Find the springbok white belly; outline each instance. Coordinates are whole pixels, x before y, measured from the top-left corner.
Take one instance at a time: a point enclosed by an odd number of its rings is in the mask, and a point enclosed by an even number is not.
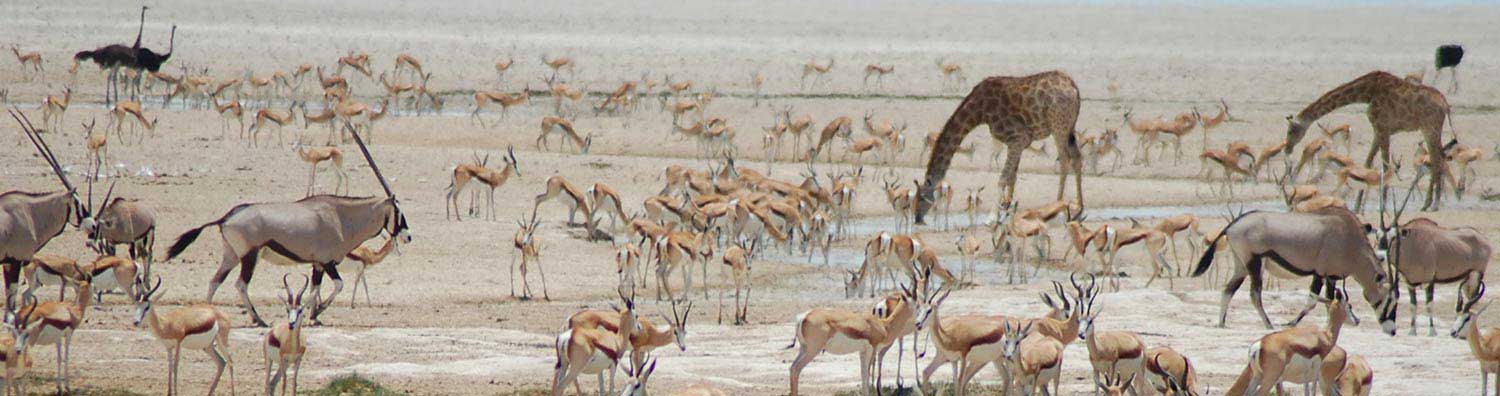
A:
[[[37,345],[53,345],[59,343],[67,332],[67,330],[51,326],[43,325],[42,329],[32,338],[32,342]]]
[[[59,285],[63,283],[63,279],[59,276],[58,276],[39,268],[35,271],[34,279],[38,287],[43,286]]]
[[[94,276],[94,281],[90,285],[92,290],[96,292],[103,292],[120,290],[120,286],[116,276],[114,268],[110,268]]]
[[[614,367],[616,362],[608,357],[606,354],[601,351],[597,350],[590,358],[587,364],[582,368],[581,373],[584,374],[598,374]]]
[[[1003,359],[1003,343],[992,343],[976,345],[972,347],[969,353],[968,358],[972,366],[977,364],[981,364],[989,362],[997,362]]]
[[[183,349],[199,350],[208,348],[213,345],[220,325],[216,323],[206,331],[201,333],[188,335],[184,337],[181,344]],[[162,342],[169,342],[165,340]]]
[[[1294,354],[1287,363],[1282,375],[1282,381],[1295,384],[1306,384],[1317,380],[1321,371],[1322,362],[1322,358],[1317,356],[1309,357]]]
[[[829,340],[825,346],[824,351],[831,354],[842,355],[855,353],[863,351],[870,346],[869,342],[863,340],[850,337],[841,333],[835,333]]]

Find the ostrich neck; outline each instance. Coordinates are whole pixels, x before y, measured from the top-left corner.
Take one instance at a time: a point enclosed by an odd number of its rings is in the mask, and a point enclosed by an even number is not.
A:
[[[146,7],[143,7],[140,18],[140,23],[138,29],[138,34],[133,45],[132,49],[139,49],[141,46],[141,40],[143,33],[144,23],[144,19],[146,11]]]

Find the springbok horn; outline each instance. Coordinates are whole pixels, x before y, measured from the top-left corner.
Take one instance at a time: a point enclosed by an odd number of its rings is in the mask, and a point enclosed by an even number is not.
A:
[[[292,275],[292,273],[284,274],[283,279],[284,290],[286,295],[286,301],[289,306],[295,303],[295,300],[290,287],[288,278]]]
[[[303,285],[299,289],[296,295],[296,301],[297,305],[301,305],[301,302],[304,295],[310,284],[310,278],[307,274],[302,274],[304,281]]]
[[[345,127],[350,130],[351,134],[358,145],[364,157],[386,193],[388,197],[393,198],[395,197],[386,179],[384,178],[362,139],[349,121],[345,121]]]

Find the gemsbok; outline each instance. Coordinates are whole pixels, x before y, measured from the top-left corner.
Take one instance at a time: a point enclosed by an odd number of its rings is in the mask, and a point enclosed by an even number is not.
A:
[[[41,157],[46,161],[63,185],[63,190],[44,193],[13,191],[0,194],[0,266],[4,266],[6,290],[5,306],[11,309],[12,297],[20,277],[20,269],[30,262],[38,250],[64,231],[69,225],[79,229],[91,229],[95,222],[86,203],[79,197],[50,148],[24,115],[15,110],[8,111],[21,127]]]
[[[383,232],[403,243],[410,243],[412,237],[408,223],[393,192],[358,134],[352,134],[372,171],[386,193],[385,197],[353,197],[318,195],[287,203],[253,203],[237,205],[220,218],[184,232],[168,250],[168,262],[179,255],[194,243],[205,227],[219,226],[223,242],[221,263],[210,282],[206,300],[210,304],[217,290],[238,263],[240,275],[236,285],[243,303],[255,324],[263,327],[267,324],[261,319],[249,297],[247,289],[260,255],[271,252],[275,262],[312,265],[313,310],[308,318],[317,324],[319,314],[331,304],[344,286],[338,267],[345,257],[362,243]],[[334,290],[326,301],[321,298],[320,284],[325,273],[335,281]],[[353,126],[346,123],[345,127],[353,131]]]

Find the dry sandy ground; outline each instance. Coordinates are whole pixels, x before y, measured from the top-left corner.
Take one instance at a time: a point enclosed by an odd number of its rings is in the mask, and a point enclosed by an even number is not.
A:
[[[537,121],[552,109],[545,99],[519,109],[487,129],[466,120],[474,88],[542,87],[539,55],[571,55],[580,62],[573,84],[598,91],[648,72],[657,80],[668,75],[727,93],[708,112],[728,117],[740,130],[741,164],[762,169],[758,127],[771,124],[770,110],[746,98],[748,77],[755,69],[767,74],[771,105],[813,114],[819,125],[841,114],[856,117],[867,111],[912,125],[912,145],[898,161],[896,181],[916,179],[921,135],[940,127],[962,93],[941,91],[934,60],[946,57],[964,64],[971,83],[985,76],[1063,69],[1078,81],[1086,101],[1078,128],[1094,132],[1119,124],[1125,107],[1147,116],[1174,114],[1227,99],[1235,119],[1212,136],[1215,148],[1235,138],[1261,148],[1283,137],[1284,118],[1328,88],[1375,68],[1403,74],[1429,65],[1434,45],[1455,41],[1468,45],[1462,92],[1449,96],[1461,140],[1491,150],[1499,89],[1491,44],[1500,34],[1498,7],[1307,7],[1000,4],[970,2],[838,4],[709,2],[679,3],[508,2],[460,1],[432,5],[392,1],[236,2],[152,1],[145,46],[162,49],[170,22],[180,26],[172,73],[181,65],[221,78],[286,69],[306,61],[331,67],[335,57],[352,50],[373,53],[376,71],[390,69],[393,55],[404,51],[420,57],[449,102],[445,116],[401,117],[379,123],[373,152],[389,176],[417,235],[415,243],[370,273],[375,306],[349,309],[347,292],[323,318],[327,326],[312,328],[303,388],[315,387],[342,373],[358,372],[415,394],[500,394],[546,386],[553,362],[551,341],[568,313],[608,305],[613,278],[610,245],[582,241],[580,230],[564,227],[561,205],[543,206],[542,241],[551,302],[517,301],[509,295],[510,236],[546,177],[557,173],[582,186],[601,180],[619,189],[630,207],[661,187],[660,169],[672,163],[700,166],[691,141],[665,140],[671,119],[651,102],[632,115],[578,118],[578,129],[596,135],[591,155],[533,147]],[[181,231],[216,218],[236,203],[297,200],[304,189],[306,169],[289,147],[219,140],[218,115],[204,110],[161,109],[154,99],[146,111],[162,125],[144,144],[110,143],[111,161],[122,174],[115,194],[145,200],[157,208],[162,248]],[[864,308],[869,299],[844,300],[837,279],[859,259],[849,249],[887,222],[875,219],[835,253],[834,269],[805,264],[801,257],[773,256],[757,266],[750,326],[717,325],[712,301],[700,301],[691,320],[688,350],[664,349],[652,388],[661,393],[695,382],[713,382],[742,394],[785,394],[793,315],[814,307]],[[1144,258],[1134,248],[1121,257],[1131,277],[1122,292],[1104,295],[1100,328],[1139,330],[1151,344],[1170,345],[1190,355],[1213,390],[1225,389],[1244,365],[1247,346],[1264,332],[1243,294],[1232,304],[1228,329],[1214,328],[1219,282],[1178,278],[1175,291],[1143,287]],[[62,91],[68,53],[109,43],[128,42],[137,16],[131,4],[68,1],[0,3],[0,37],[46,57],[46,76],[25,80],[11,62],[0,68],[0,83],[14,106],[33,110],[43,95]],[[1446,336],[1454,293],[1444,287],[1437,304],[1442,335],[1386,337],[1371,325],[1345,330],[1341,345],[1369,358],[1377,371],[1377,394],[1468,394],[1479,385],[1478,369],[1465,344]],[[1182,164],[1133,165],[1084,183],[1093,220],[1114,222],[1191,211],[1205,217],[1205,231],[1220,228],[1228,206],[1194,178],[1202,138],[1196,131],[1186,139]],[[101,310],[91,310],[74,348],[75,384],[163,394],[165,354],[145,331],[132,328],[133,311],[120,296],[107,296]],[[498,191],[500,221],[444,221],[441,201],[451,167],[479,151],[497,154],[514,144],[524,173]],[[1044,309],[1035,296],[1046,282],[1009,286],[986,257],[979,287],[955,293],[943,311],[1037,315]],[[103,118],[101,74],[86,64],[77,77],[79,93],[61,134],[48,135],[63,162],[79,176],[87,157],[78,121]],[[179,259],[156,266],[166,279],[165,306],[200,302],[221,250],[210,235]],[[45,190],[57,187],[42,162],[25,146],[0,139],[0,189]],[[853,389],[858,380],[853,358],[823,356],[804,372],[803,390],[813,395]],[[260,391],[262,329],[245,327],[232,333],[239,393]],[[1494,206],[1471,197],[1430,215],[1446,225],[1475,227],[1499,236]],[[1053,161],[1027,154],[1018,197],[1026,207],[1054,198]],[[960,190],[988,185],[988,201],[995,201],[988,138],[972,137],[980,151],[949,177]],[[267,318],[280,316],[277,277],[297,269],[263,265],[250,291]],[[1283,281],[1266,299],[1273,318],[1284,321],[1303,301],[1303,281]],[[1076,343],[1067,352],[1063,385],[1069,394],[1088,391],[1085,348]],[[859,97],[862,66],[873,61],[897,66],[877,96]],[[183,366],[185,391],[201,392],[213,369],[207,358],[192,353]],[[802,61],[838,59],[831,76],[806,91],[797,89]],[[861,217],[887,216],[877,177],[867,178],[857,206]],[[1372,138],[1359,106],[1332,114],[1329,120],[1354,124],[1357,157]],[[355,195],[380,192],[362,161],[352,154],[347,164]],[[45,250],[90,259],[77,232],[68,231]],[[1276,196],[1273,184],[1239,188],[1235,202],[1267,202]],[[215,300],[241,324],[247,323],[230,285]],[[1500,166],[1488,159],[1479,164],[1478,192],[1492,187]],[[501,83],[490,66],[509,55],[518,64]],[[954,263],[951,233],[926,231]],[[36,373],[53,376],[54,356],[41,347]],[[350,75],[357,93],[380,94],[378,83]],[[1398,136],[1395,152],[1410,158],[1417,135]],[[799,180],[800,165],[777,164],[773,176]],[[287,126],[321,141],[323,129]],[[1065,271],[1043,271],[1043,280],[1065,278]],[[1105,90],[1110,81],[1121,87],[1115,99]],[[666,308],[647,300],[646,313]],[[1133,138],[1123,136],[1129,157]],[[998,380],[990,370],[979,381]]]

